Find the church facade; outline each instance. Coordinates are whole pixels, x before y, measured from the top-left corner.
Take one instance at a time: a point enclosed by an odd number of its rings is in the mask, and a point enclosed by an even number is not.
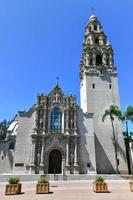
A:
[[[58,81],[53,89],[48,95],[42,94],[44,93],[38,95],[36,104],[29,109],[29,111],[19,112],[17,117],[11,125],[8,130],[7,140],[0,143],[0,173],[10,172],[14,173],[27,174],[94,174],[98,173],[107,174],[112,174],[117,173],[117,166],[118,164],[119,173],[128,173],[125,147],[122,132],[122,127],[121,122],[115,120],[115,134],[117,149],[117,161],[115,155],[115,151],[110,118],[107,118],[103,123],[102,117],[106,109],[113,104],[119,106],[119,95],[117,79],[117,68],[114,66],[113,51],[112,47],[109,43],[101,25],[96,16],[92,15],[85,29],[85,33],[82,56],[80,64],[80,94],[81,106],[79,107],[76,102],[76,97],[72,95],[65,95],[60,87]]]

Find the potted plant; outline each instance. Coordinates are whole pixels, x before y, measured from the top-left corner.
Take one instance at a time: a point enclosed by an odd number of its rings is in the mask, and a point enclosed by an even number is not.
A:
[[[21,185],[23,184],[19,183],[19,177],[10,177],[8,181],[10,183],[6,185],[5,194],[6,195],[11,195],[20,194],[21,192]]]
[[[42,177],[38,180],[38,182],[36,186],[36,194],[48,194],[49,192],[49,182],[48,177],[44,176]]]
[[[133,193],[133,181],[132,179],[129,183],[131,193],[132,191]]]
[[[101,176],[97,176],[95,181],[93,183],[93,191],[98,193],[99,191],[99,193],[108,192],[108,186],[106,182],[105,184],[105,181],[103,177]]]

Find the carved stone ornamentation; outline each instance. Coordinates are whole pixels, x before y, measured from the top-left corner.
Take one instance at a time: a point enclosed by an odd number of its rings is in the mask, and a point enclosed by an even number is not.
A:
[[[44,169],[45,173],[49,173],[50,162],[52,162],[50,159],[51,153],[54,149],[58,150],[61,154],[61,160],[60,165],[61,170],[60,173],[74,173],[74,170],[70,170],[73,168],[74,164],[74,156],[78,154],[74,153],[74,137],[70,137],[74,135],[75,135],[75,130],[77,133],[77,109],[76,100],[75,96],[69,95],[71,96],[65,96],[61,90],[58,83],[57,83],[53,90],[51,91],[49,95],[44,95],[42,92],[41,94],[37,96],[36,115],[36,130],[35,157],[35,163],[37,171],[37,173],[41,172]],[[51,167],[50,170],[52,170]],[[59,155],[54,155],[57,156]]]

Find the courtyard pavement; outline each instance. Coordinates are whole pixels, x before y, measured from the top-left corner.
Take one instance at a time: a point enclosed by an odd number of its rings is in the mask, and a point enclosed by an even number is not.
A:
[[[130,192],[129,187],[129,180],[105,180],[108,184],[109,193],[94,193],[92,190],[92,181],[50,181],[50,194],[36,194],[35,192],[36,186],[36,182],[23,182],[22,185],[22,194],[18,195],[11,195],[5,196],[5,184],[7,183],[0,183],[0,200],[28,200],[105,200],[129,200],[133,199],[133,192]]]

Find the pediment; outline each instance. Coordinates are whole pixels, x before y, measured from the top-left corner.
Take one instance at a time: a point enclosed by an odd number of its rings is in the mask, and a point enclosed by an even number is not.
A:
[[[64,95],[59,85],[60,84],[56,84],[56,85],[52,91],[50,92],[48,96],[50,97],[58,95],[58,96],[63,97]]]

